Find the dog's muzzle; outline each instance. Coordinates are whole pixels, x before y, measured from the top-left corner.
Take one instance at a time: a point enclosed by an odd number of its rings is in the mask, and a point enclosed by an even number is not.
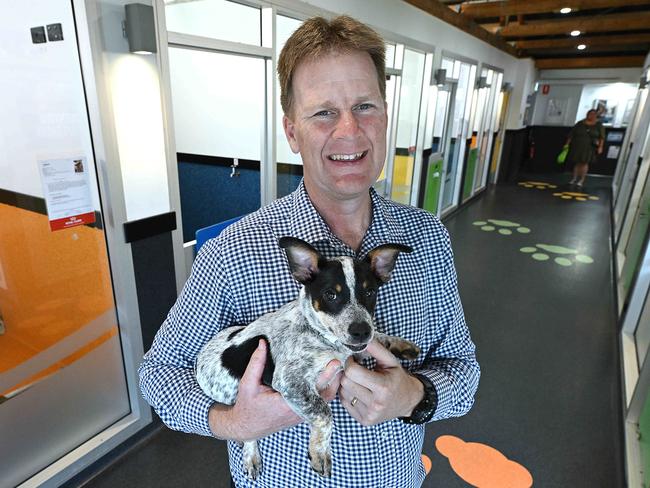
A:
[[[368,344],[364,343],[365,344],[359,344],[355,345],[349,344],[344,344],[346,348],[347,348],[353,352],[357,353],[362,351],[365,350]]]

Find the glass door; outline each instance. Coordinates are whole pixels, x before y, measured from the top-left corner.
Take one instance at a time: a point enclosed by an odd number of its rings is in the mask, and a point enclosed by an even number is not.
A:
[[[75,20],[83,19],[66,0],[27,0],[3,9],[0,26],[3,54],[0,58],[0,88],[4,98],[2,102],[0,180],[0,427],[2,448],[0,459],[1,486],[16,486],[58,461],[131,413],[105,232],[86,99]],[[58,19],[62,39],[46,40],[44,27],[32,39],[30,29],[43,23],[43,19]]]
[[[648,103],[648,89],[644,88],[641,92],[635,120],[630,130],[630,136],[623,155],[618,164],[623,164],[621,181],[616,198],[613,217],[615,236],[617,242],[623,237],[622,226],[627,211],[631,193],[637,178],[637,174],[640,164],[640,159],[642,152],[641,146],[650,127],[650,103]]]
[[[638,91],[633,105],[631,121],[625,115],[623,124],[628,126],[627,128],[622,146],[623,150],[621,151],[613,180],[612,189],[614,204],[618,201],[619,190],[627,167],[628,154],[633,142],[641,115],[643,113],[644,107],[648,94],[648,89],[646,85]],[[643,76],[650,76],[650,69]]]
[[[622,319],[621,342],[624,388],[625,437],[627,472],[629,486],[647,486],[650,479],[650,411],[650,362],[648,354],[650,346],[650,248],[646,240],[645,248],[640,259],[639,272],[634,284],[630,290],[630,300]]]
[[[486,110],[486,119],[483,125],[481,139],[481,146],[479,156],[479,167],[475,184],[475,193],[486,186],[494,143],[497,131],[497,121],[499,114],[499,104],[501,91],[501,87],[503,74],[490,69],[492,77],[488,77],[488,82],[490,86],[490,95],[487,109]]]
[[[469,118],[472,100],[473,84],[477,66],[449,58],[443,58],[442,68],[451,73],[450,78],[458,82],[453,103],[453,117],[450,127],[449,141],[444,158],[444,169],[441,210],[443,216],[457,207],[460,190],[462,163],[464,161],[469,127]]]
[[[400,92],[402,83],[402,72],[401,67],[403,62],[404,52],[404,46],[400,44],[389,44],[386,45],[386,96],[387,112],[386,159],[381,173],[376,183],[373,185],[380,195],[388,198],[390,194],[391,182],[389,175],[392,175],[396,151],[396,138],[397,116],[399,109],[399,100],[398,93]]]
[[[432,85],[429,101],[429,112],[427,118],[427,129],[425,133],[426,141],[430,142],[430,147],[425,151],[426,171],[425,182],[423,190],[423,200],[422,207],[432,213],[438,214],[442,192],[445,154],[449,149],[451,138],[451,126],[453,122],[453,113],[455,97],[456,83],[446,82],[440,86]]]
[[[272,102],[270,95],[275,76],[271,68],[272,48],[270,10],[224,0],[209,2],[172,2],[164,4],[168,44],[167,57],[176,154],[183,228],[183,241],[190,247],[198,229],[253,212],[273,197],[271,187],[282,195],[294,190],[302,174],[299,162],[286,148],[287,144],[278,147],[278,172],[274,171],[268,151],[270,128],[277,120],[270,117]],[[281,33],[288,37],[297,21],[284,17],[279,20]]]
[[[395,201],[406,204],[410,204],[415,165],[419,117],[425,66],[425,54],[408,49],[405,49],[402,73],[402,82],[399,94],[399,104],[395,151],[390,181],[390,198]]]
[[[620,274],[617,281],[618,285],[618,294],[619,308],[623,309],[627,301],[628,293],[639,270],[640,260],[649,237],[650,223],[650,142],[650,133],[646,138],[644,155],[638,171],[638,177],[632,195],[623,227],[623,234],[617,245],[616,259]]]
[[[502,88],[499,95],[498,107],[496,111],[496,125],[494,135],[495,140],[491,159],[489,179],[491,183],[496,183],[498,179],[500,167],[500,161],[501,151],[505,133],[506,121],[509,106],[510,96],[510,88]]]

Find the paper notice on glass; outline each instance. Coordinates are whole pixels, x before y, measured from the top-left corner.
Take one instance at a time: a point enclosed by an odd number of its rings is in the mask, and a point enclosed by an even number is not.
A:
[[[44,160],[38,162],[43,190],[45,197],[51,230],[54,231],[76,226],[95,222],[95,216],[91,198],[89,173],[85,156],[73,159],[60,159]]]
[[[612,145],[613,146],[609,146],[607,154],[607,159],[614,159],[618,158],[619,153],[620,149],[620,146],[616,146]]]

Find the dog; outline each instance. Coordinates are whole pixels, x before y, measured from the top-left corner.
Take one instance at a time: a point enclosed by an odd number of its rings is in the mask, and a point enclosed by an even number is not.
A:
[[[263,374],[263,383],[279,392],[294,412],[310,425],[309,458],[313,470],[323,477],[330,477],[332,468],[330,446],[332,427],[332,413],[329,405],[320,397],[316,386],[317,378],[331,360],[336,359],[343,365],[351,355],[359,357],[373,337],[400,359],[415,360],[421,351],[413,342],[376,332],[373,320],[378,286],[389,281],[399,254],[413,252],[410,247],[399,244],[387,244],[374,248],[362,262],[346,256],[327,260],[309,244],[294,237],[281,237],[278,245],[285,249],[293,278],[302,284],[298,298],[274,312],[267,313],[247,326],[235,326],[224,329],[204,345],[197,356],[196,367],[197,381],[204,392],[215,401],[227,405],[233,405],[237,397],[239,382],[261,337],[267,342],[269,352]],[[250,478],[257,479],[261,471],[262,463],[257,440],[243,443],[243,468]]]

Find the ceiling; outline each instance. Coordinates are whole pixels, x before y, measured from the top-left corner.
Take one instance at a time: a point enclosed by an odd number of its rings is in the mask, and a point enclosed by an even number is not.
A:
[[[650,50],[650,0],[404,0],[409,3],[517,57],[532,57],[539,69],[642,67],[646,56]],[[569,33],[579,29],[580,34],[574,37]],[[562,8],[571,8],[569,13],[560,13]],[[578,45],[584,45],[584,49],[579,50]]]

